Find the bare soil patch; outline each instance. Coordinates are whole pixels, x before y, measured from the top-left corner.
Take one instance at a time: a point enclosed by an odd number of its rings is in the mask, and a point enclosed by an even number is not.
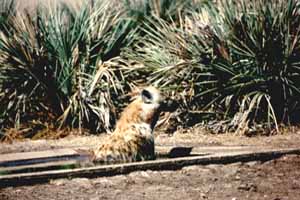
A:
[[[92,179],[78,178],[70,180],[66,179],[55,180],[47,184],[9,188],[4,189],[0,191],[0,199],[6,200],[19,199],[96,199],[196,199],[269,199],[276,200],[283,199],[298,200],[300,196],[300,156],[288,156],[278,159],[263,163],[254,162],[250,163],[238,163],[227,165],[219,165],[197,166],[186,167],[180,170],[174,171],[150,171],[134,172],[127,175]]]
[[[85,178],[65,179],[54,180],[46,184],[42,184],[30,186],[13,187],[5,188],[0,190],[0,199],[6,200],[19,199],[113,199],[231,199],[263,199],[280,200],[287,199],[296,200],[300,199],[300,156],[294,155],[289,155],[277,159],[262,163],[262,162],[238,163],[223,165],[190,166],[174,171],[139,171],[131,173],[127,175],[121,175],[110,177],[105,177],[90,179]],[[179,132],[171,136],[159,133],[156,137],[156,141],[157,145],[174,145],[213,146],[235,146],[239,145],[250,146],[256,146],[260,148],[269,147],[299,147],[300,133],[296,130],[292,133],[279,134],[267,137],[260,136],[248,138],[248,137],[227,134],[221,135],[212,135],[199,132],[200,130],[194,129],[189,131]],[[85,146],[90,145],[91,147],[96,146],[104,136],[70,136],[60,140],[45,140],[16,142],[12,144],[1,144],[0,152],[3,153],[50,149],[52,148]]]
[[[220,134],[210,134],[201,127],[196,128],[186,129],[177,131],[172,134],[166,134],[160,131],[156,131],[155,142],[157,146],[165,145],[178,146],[192,146],[196,147],[217,146],[238,146],[271,147],[276,147],[280,148],[285,147],[299,147],[300,135],[300,128],[296,128],[290,129],[279,134],[268,136],[263,136],[261,135],[250,137],[242,135],[237,135],[232,133]],[[45,150],[61,148],[70,148],[77,147],[75,148],[86,147],[95,148],[103,141],[107,134],[91,135],[86,134],[81,136],[74,131],[66,137],[61,139],[45,139],[35,140],[25,139],[21,141],[15,141],[10,144],[4,143],[0,143],[0,154]]]

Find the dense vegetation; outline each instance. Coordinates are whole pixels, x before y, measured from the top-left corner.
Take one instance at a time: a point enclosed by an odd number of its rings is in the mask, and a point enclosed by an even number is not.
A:
[[[136,86],[146,84],[152,84],[158,87],[169,96],[179,102],[180,107],[173,115],[173,122],[183,126],[189,126],[195,123],[217,121],[225,125],[222,131],[235,130],[244,132],[257,125],[265,125],[270,129],[278,129],[279,124],[299,123],[300,77],[300,42],[299,38],[300,16],[300,5],[297,0],[276,1],[260,0],[224,0],[220,1],[190,0],[124,0],[120,1],[96,0],[86,4],[71,6],[64,4],[56,5],[51,8],[38,7],[35,13],[17,10],[13,0],[5,0],[0,15],[0,130],[13,127],[18,129],[51,126],[55,128],[67,127],[86,128],[93,132],[98,132],[112,128],[119,111],[129,99],[126,94]]]

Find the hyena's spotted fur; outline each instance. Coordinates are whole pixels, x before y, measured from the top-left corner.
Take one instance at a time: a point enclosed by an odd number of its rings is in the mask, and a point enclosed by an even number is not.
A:
[[[112,134],[94,153],[95,157],[95,161],[107,163],[122,162],[130,162],[134,161],[154,159],[155,155],[153,129],[159,117],[163,100],[159,90],[153,87],[148,87],[141,90],[135,100],[128,105],[122,113],[120,118],[116,125],[116,129]]]

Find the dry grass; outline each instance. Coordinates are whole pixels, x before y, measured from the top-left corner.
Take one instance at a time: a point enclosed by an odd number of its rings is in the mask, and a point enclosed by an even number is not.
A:
[[[221,132],[232,131],[243,133],[257,132],[256,127],[267,128],[269,133],[273,134],[272,130],[279,132],[279,125],[299,122],[300,103],[299,74],[299,5],[291,0],[286,3],[279,1],[270,2],[257,0],[219,1],[217,5],[208,3],[216,1],[195,0],[183,1],[158,0],[112,1],[97,1],[69,0],[32,0],[25,3],[21,0],[17,0],[17,10],[30,10],[28,15],[4,15],[0,17],[2,30],[0,41],[0,64],[2,68],[0,72],[0,95],[2,106],[0,104],[0,129],[18,130],[24,138],[37,134],[37,130],[48,133],[48,125],[31,125],[38,121],[42,124],[52,123],[51,127],[89,129],[95,132],[112,129],[118,113],[128,102],[126,95],[135,85],[152,84],[158,87],[168,96],[179,102],[179,109],[166,121],[173,126],[171,131],[177,130],[178,126],[187,127],[200,123],[206,123]],[[46,8],[40,12],[34,12],[39,2]],[[7,131],[9,138],[20,137],[12,131]],[[93,1],[93,6],[80,6]],[[69,6],[55,7],[62,2]]]

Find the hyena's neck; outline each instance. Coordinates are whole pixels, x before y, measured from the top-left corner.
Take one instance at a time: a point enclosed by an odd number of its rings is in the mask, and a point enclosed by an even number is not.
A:
[[[146,127],[150,127],[152,133],[159,116],[158,107],[158,105],[143,105],[143,103],[138,100],[137,100],[133,102],[125,109],[116,125],[116,131],[121,131],[121,132],[127,129],[133,125],[131,124],[144,124],[141,126]]]
[[[145,136],[152,135],[153,131],[153,126],[151,124],[143,122],[130,122],[132,123],[128,123],[125,125],[117,125],[116,128],[114,132],[117,133],[123,133],[132,130],[134,130],[142,136]]]

